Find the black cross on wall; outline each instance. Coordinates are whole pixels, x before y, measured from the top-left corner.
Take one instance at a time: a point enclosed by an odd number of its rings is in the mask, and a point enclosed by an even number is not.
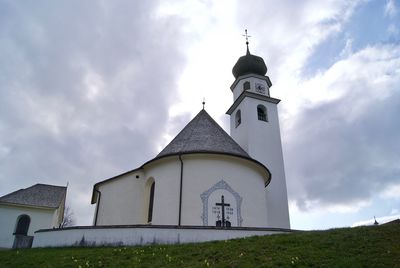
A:
[[[222,227],[230,227],[231,225],[231,223],[225,219],[225,207],[229,207],[231,205],[229,204],[224,202],[224,195],[221,196],[221,201],[220,203],[216,203],[216,206],[220,206],[222,211],[222,215],[221,224]]]

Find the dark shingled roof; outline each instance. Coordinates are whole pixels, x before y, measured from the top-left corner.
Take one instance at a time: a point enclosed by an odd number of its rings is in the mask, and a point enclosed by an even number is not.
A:
[[[246,55],[239,58],[237,62],[234,66],[232,70],[232,72],[235,78],[237,78],[240,76],[247,74],[257,74],[263,76],[267,73],[267,67],[264,61],[261,57],[250,54],[248,47],[247,46],[247,51]]]
[[[25,189],[21,189],[6,195],[0,197],[0,203],[13,204],[32,206],[46,207],[51,208],[58,208],[66,195],[67,187],[50,185],[42,184],[37,184]]]
[[[266,187],[271,179],[271,174],[267,167],[258,161],[252,158],[220,127],[204,109],[197,114],[165,148],[153,159],[147,162],[138,168],[99,182],[94,185],[92,195],[91,203],[93,204],[97,202],[96,195],[96,187],[101,184],[115,179],[121,176],[141,169],[146,165],[163,157],[184,154],[200,153],[225,154],[235,156],[249,160],[256,163],[265,169],[267,176]]]
[[[185,127],[157,156],[156,158],[169,155],[184,153],[200,152],[221,153],[231,154],[241,156],[247,158],[251,157],[226,133],[211,117],[205,110],[201,110]]]

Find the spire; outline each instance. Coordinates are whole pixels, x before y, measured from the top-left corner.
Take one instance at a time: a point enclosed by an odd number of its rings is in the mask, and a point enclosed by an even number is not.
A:
[[[235,78],[237,78],[242,75],[249,74],[255,74],[264,76],[267,72],[267,66],[266,66],[264,61],[261,57],[250,54],[249,47],[249,43],[248,38],[250,37],[247,32],[247,28],[244,35],[243,35],[246,39],[246,46],[247,48],[246,55],[239,58],[232,70],[232,72]]]

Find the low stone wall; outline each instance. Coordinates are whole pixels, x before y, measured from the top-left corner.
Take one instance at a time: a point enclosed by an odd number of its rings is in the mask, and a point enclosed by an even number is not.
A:
[[[84,226],[59,229],[49,229],[36,231],[32,247],[60,247],[83,246],[128,246],[154,244],[172,244],[202,242],[217,240],[224,240],[236,238],[255,236],[267,235],[279,233],[287,233],[292,231],[287,229],[271,228],[253,228],[237,227],[226,229],[212,227],[194,226],[163,226],[141,225],[133,225],[131,226]]]

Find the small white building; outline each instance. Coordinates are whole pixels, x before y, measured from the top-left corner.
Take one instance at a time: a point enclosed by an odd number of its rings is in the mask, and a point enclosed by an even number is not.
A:
[[[40,229],[58,228],[63,220],[65,202],[67,187],[42,184],[37,184],[25,189],[21,189],[6,195],[0,197],[0,248],[11,248],[30,247],[32,244],[34,232]]]
[[[129,225],[144,224],[178,226],[257,227],[290,228],[285,175],[277,107],[280,100],[270,97],[271,80],[266,76],[267,68],[262,57],[251,55],[247,46],[247,53],[237,61],[232,71],[235,79],[231,87],[234,102],[227,112],[230,117],[231,137],[216,123],[204,109],[199,112],[171,142],[154,158],[138,168],[95,184],[93,188],[92,204],[96,204],[94,226]]]

